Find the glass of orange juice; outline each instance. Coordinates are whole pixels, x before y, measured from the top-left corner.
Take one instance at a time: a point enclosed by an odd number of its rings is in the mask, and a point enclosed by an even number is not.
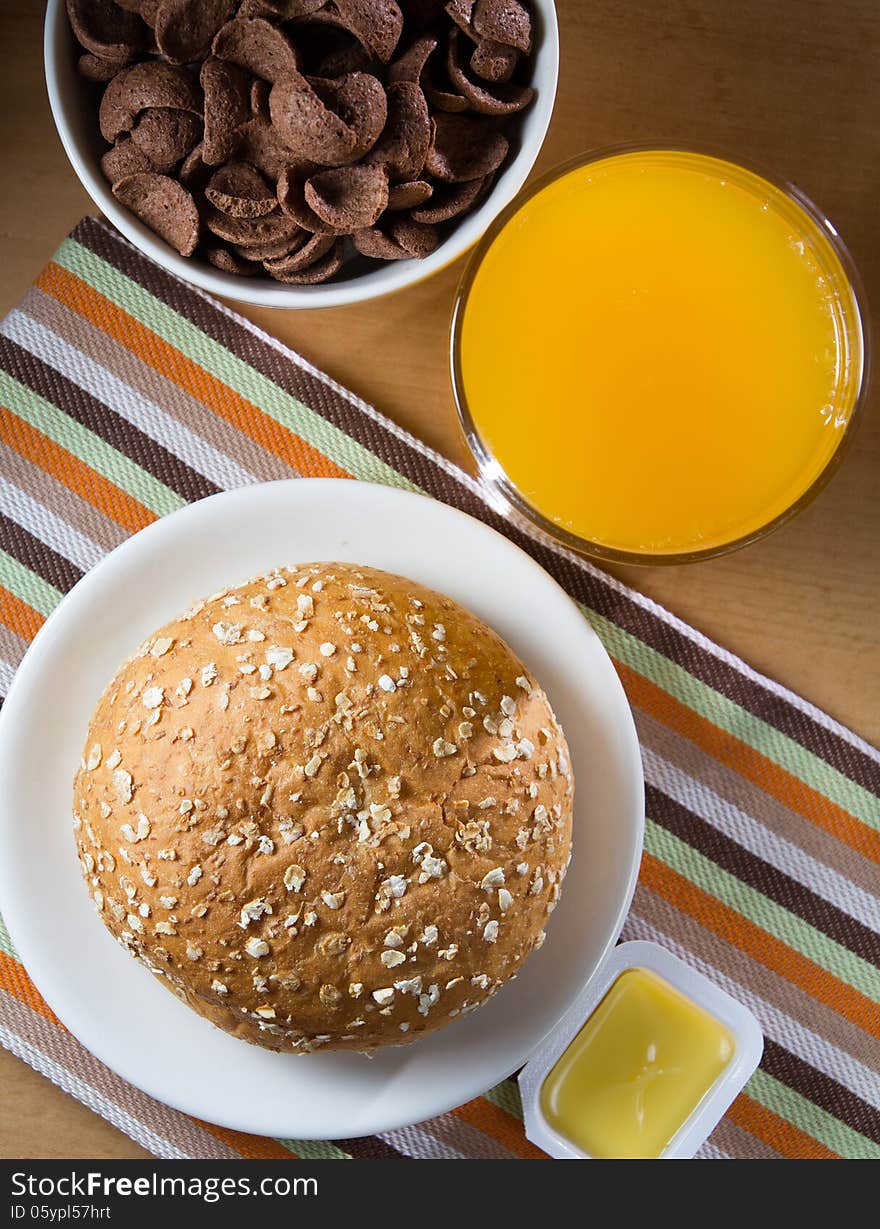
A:
[[[682,562],[714,556],[753,542],[785,522],[818,493],[842,460],[865,397],[869,364],[866,307],[855,268],[834,227],[798,189],[717,156],[683,149],[639,146],[602,150],[565,165],[539,180],[498,217],[473,253],[461,282],[453,319],[451,358],[454,394],[465,436],[497,504],[511,517],[523,516],[565,544],[602,559],[644,563]]]

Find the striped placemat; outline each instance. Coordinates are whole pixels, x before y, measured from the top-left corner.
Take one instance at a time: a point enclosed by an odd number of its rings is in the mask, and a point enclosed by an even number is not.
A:
[[[486,503],[474,481],[300,358],[226,309],[168,276],[99,221],[87,218],[68,239],[0,329],[0,686],[5,691],[28,643],[65,592],[110,549],[154,519],[222,488],[296,475],[346,476],[421,490],[464,509],[513,537],[558,579],[583,609],[614,659],[636,714],[647,780],[647,836],[641,878],[623,937],[654,937],[753,1008],[767,1036],[762,1065],[701,1152],[709,1157],[880,1157],[880,754],[819,710],[759,674],[664,610],[568,553],[506,526]],[[320,1143],[250,1137],[195,1121],[139,1093],[90,1056],[60,1024],[32,986],[0,923],[0,1042],[154,1153],[164,1157],[540,1157],[523,1135],[516,1085],[511,1079],[451,1114],[379,1137]]]

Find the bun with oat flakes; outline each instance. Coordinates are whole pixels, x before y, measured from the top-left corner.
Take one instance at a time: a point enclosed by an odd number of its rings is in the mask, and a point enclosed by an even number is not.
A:
[[[100,916],[119,941],[199,1013],[237,1037],[276,1050],[308,1052],[317,1048],[366,1050],[413,1041],[479,1006],[513,976],[540,941],[569,861],[573,788],[566,742],[543,691],[499,636],[454,601],[402,577],[348,564],[320,563],[277,571],[204,600],[151,636],[117,674],[97,705],[74,786],[74,823],[81,866]]]

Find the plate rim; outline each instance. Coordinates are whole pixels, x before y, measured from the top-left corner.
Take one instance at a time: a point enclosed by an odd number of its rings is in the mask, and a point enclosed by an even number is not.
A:
[[[28,673],[39,666],[40,646],[50,641],[72,594],[87,591],[99,584],[110,559],[131,550],[134,541],[168,532],[169,522],[182,520],[205,505],[231,502],[267,488],[285,487],[302,492],[304,487],[345,488],[345,494],[405,503],[416,499],[432,505],[444,515],[469,522],[503,549],[521,557],[532,570],[576,608],[576,602],[530,553],[481,519],[423,492],[366,481],[336,478],[287,478],[235,487],[192,502],[154,521],[113,548],[66,593],[30,643],[16,671],[0,712],[0,780],[8,760],[6,731],[19,706],[27,703]],[[15,903],[14,874],[4,853],[9,815],[0,797],[0,913],[24,969],[48,1005],[77,1042],[118,1077],[170,1109],[205,1119],[205,1112],[164,1090],[156,1091],[146,1064],[133,1075],[84,1042],[68,1019],[67,1003],[59,1011],[53,1002],[57,981],[45,977],[39,941],[22,922]],[[644,844],[644,780],[640,744],[631,707],[609,654],[588,619],[579,611],[585,631],[608,662],[612,692],[626,743],[625,754],[633,771],[629,787],[635,787],[632,841],[626,885],[594,966],[584,985],[598,973],[621,934],[636,888]],[[411,1110],[358,1122],[359,1134],[376,1134],[413,1125],[449,1111],[481,1095],[517,1070],[553,1027],[552,1021],[541,1036],[533,1040],[528,1051],[500,1074],[497,1069],[462,1099],[457,1096],[452,1102],[437,1091],[415,1118]],[[259,1125],[259,1109],[248,1118],[237,1105],[228,1115],[211,1114],[206,1120],[223,1127],[249,1133],[319,1140],[332,1137],[325,1131],[312,1134],[298,1127],[294,1133]],[[15,910],[10,916],[4,906],[12,898]],[[36,950],[37,975],[32,972],[32,956]],[[560,1014],[567,1010],[574,998],[574,992]]]

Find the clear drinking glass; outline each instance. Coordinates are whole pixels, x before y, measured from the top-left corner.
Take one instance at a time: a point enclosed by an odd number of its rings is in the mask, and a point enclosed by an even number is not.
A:
[[[450,357],[454,397],[462,431],[477,465],[480,478],[494,506],[511,521],[524,521],[558,542],[581,553],[603,560],[641,564],[674,564],[723,555],[764,537],[804,509],[823,489],[842,462],[861,419],[867,395],[870,367],[869,317],[863,288],[852,260],[834,225],[800,189],[758,168],[731,161],[726,155],[711,151],[685,149],[660,143],[623,145],[599,149],[560,165],[531,184],[501,212],[472,252],[459,285],[452,318]],[[761,178],[780,194],[802,228],[812,228],[812,233],[830,246],[845,275],[849,297],[842,309],[843,329],[837,332],[838,362],[850,365],[851,408],[839,442],[818,476],[789,506],[752,532],[705,548],[667,553],[625,550],[569,531],[533,506],[506,472],[478,428],[479,415],[469,401],[467,384],[462,367],[462,332],[471,290],[483,261],[500,234],[540,192],[557,181],[591,164],[617,155],[650,151],[718,159],[745,176]]]

